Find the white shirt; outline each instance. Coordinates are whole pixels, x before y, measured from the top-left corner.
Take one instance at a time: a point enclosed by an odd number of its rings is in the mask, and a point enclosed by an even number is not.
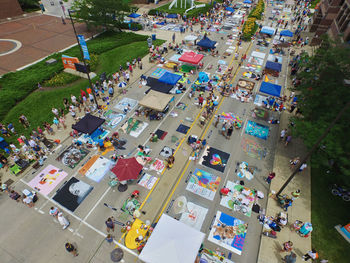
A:
[[[305,163],[303,163],[300,168],[300,170],[304,170],[307,166],[307,164]]]
[[[283,130],[281,132],[281,137],[285,137],[286,132],[287,131]]]
[[[73,96],[75,95],[71,96],[71,100],[73,103],[77,103],[75,102],[77,101],[75,96]]]
[[[54,115],[58,115],[59,113],[57,109],[55,108],[53,108],[52,111]]]
[[[90,93],[89,95],[89,99],[92,100],[94,99],[93,95]]]
[[[29,144],[32,148],[36,146],[37,145],[35,141],[31,139],[29,142]]]

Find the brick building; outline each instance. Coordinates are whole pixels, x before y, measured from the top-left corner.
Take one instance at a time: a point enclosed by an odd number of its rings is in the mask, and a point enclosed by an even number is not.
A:
[[[18,4],[18,0],[0,0],[0,19],[3,19],[11,17],[18,16],[23,14],[23,12],[19,3]]]
[[[328,33],[328,35],[334,39],[340,39],[345,42],[350,42],[350,0],[322,0],[316,13],[314,16],[313,23],[310,28],[310,32],[315,32],[315,35],[319,37],[323,34]],[[314,42],[317,42],[317,37],[315,37]]]

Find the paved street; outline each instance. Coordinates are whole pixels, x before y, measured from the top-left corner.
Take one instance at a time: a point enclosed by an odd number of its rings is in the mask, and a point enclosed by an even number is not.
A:
[[[280,128],[278,124],[269,124],[268,119],[280,120],[280,113],[268,111],[269,118],[258,121],[252,114],[257,105],[252,101],[244,102],[232,97],[224,97],[215,89],[215,94],[219,99],[219,105],[215,109],[215,114],[230,113],[244,121],[242,127],[234,130],[230,139],[226,139],[221,133],[222,121],[215,127],[215,117],[210,118],[203,127],[199,122],[199,117],[203,110],[197,104],[197,99],[188,97],[191,86],[187,85],[186,93],[175,95],[175,102],[171,103],[167,116],[162,121],[150,121],[142,116],[138,118],[148,124],[144,131],[136,138],[122,132],[120,128],[127,118],[134,116],[134,109],[128,113],[125,120],[110,132],[119,131],[121,137],[126,140],[125,150],[118,150],[118,154],[122,154],[129,157],[134,156],[138,145],[145,145],[150,148],[152,158],[165,159],[159,154],[165,145],[175,150],[175,162],[174,167],[161,173],[151,170],[144,171],[160,179],[152,190],[142,187],[135,182],[131,183],[127,191],[122,193],[108,185],[110,173],[97,183],[81,175],[78,171],[98,150],[90,149],[88,155],[73,170],[55,159],[72,144],[72,138],[68,136],[68,131],[58,131],[55,136],[47,136],[53,139],[61,139],[62,143],[46,161],[43,167],[38,170],[31,169],[15,185],[16,190],[30,189],[29,182],[50,164],[68,173],[67,177],[49,194],[45,196],[39,193],[39,199],[33,210],[21,204],[17,204],[4,194],[0,195],[0,209],[7,214],[0,218],[0,248],[1,262],[110,262],[109,252],[115,247],[104,240],[106,234],[105,221],[110,216],[123,223],[133,218],[119,209],[132,191],[139,189],[142,213],[140,219],[144,221],[149,220],[153,222],[159,218],[162,213],[167,213],[175,218],[180,219],[173,211],[174,200],[180,196],[185,196],[188,201],[208,210],[199,229],[206,234],[204,247],[231,257],[232,261],[238,263],[263,262],[278,262],[278,255],[271,261],[265,258],[259,262],[258,258],[261,247],[261,237],[262,226],[257,219],[257,213],[244,213],[222,205],[219,190],[223,187],[243,179],[245,188],[257,190],[263,193],[264,199],[255,200],[262,209],[266,208],[269,192],[269,186],[264,180],[268,173],[276,168],[275,152],[278,141]],[[220,75],[217,71],[219,60],[224,61],[227,67],[232,67],[232,78],[229,82],[235,87],[240,80],[250,81],[254,83],[253,94],[258,94],[262,79],[258,80],[243,78],[243,73],[248,71],[250,54],[254,51],[265,54],[261,65],[265,65],[273,41],[265,49],[257,45],[257,41],[244,43],[238,48],[239,58],[246,53],[247,57],[240,68],[238,64],[240,60],[234,60],[232,56],[221,56],[230,45],[236,47],[236,40],[227,44],[228,31],[209,33],[208,37],[218,42],[219,57],[214,57],[207,53],[204,58],[204,72]],[[248,224],[241,255],[225,248],[221,245],[208,240],[218,210]],[[94,188],[73,213],[52,199],[66,181],[73,177],[80,179]],[[197,161],[188,160],[193,150],[186,142],[189,135],[194,135],[207,140],[207,145],[228,154],[227,162],[221,166],[223,172],[218,171],[214,165],[210,167],[201,164],[204,149]],[[196,169],[200,169],[220,178],[216,192],[211,200],[189,190],[188,183],[190,176]],[[138,101],[142,99],[147,87],[138,85],[141,73],[149,77],[158,65],[148,63],[148,56],[143,59],[144,71],[136,69],[126,92],[115,98],[109,107],[111,108],[124,98],[131,98]],[[62,209],[71,223],[67,230],[61,230],[61,226],[49,215],[50,206],[57,206]],[[262,139],[245,133],[249,121],[257,122],[268,131],[267,139]],[[288,54],[283,57],[282,70],[278,78],[269,77],[275,83],[283,87],[281,94],[288,94],[284,87],[286,82]],[[256,170],[251,180],[238,177],[237,163],[246,162]],[[75,258],[65,252],[64,245],[65,241],[74,241],[78,246],[79,256]],[[155,143],[149,142],[150,134],[158,129],[169,132],[165,138]],[[159,39],[171,40],[173,32],[158,29],[152,32],[139,32],[143,34],[156,34]],[[133,254],[137,255],[137,251],[125,251],[125,262],[138,262]],[[124,241],[119,225],[113,234],[116,241],[123,245]],[[190,130],[186,135],[175,131],[180,124],[189,126]],[[187,34],[176,33],[176,42],[181,42]],[[187,106],[184,110],[175,107],[180,101]],[[189,80],[193,83],[199,75],[189,75]],[[280,122],[287,127],[287,120],[284,116]],[[175,53],[171,50],[166,56],[168,60]],[[67,116],[68,128],[73,121],[71,117]],[[103,204],[118,208],[115,212]],[[177,117],[170,116],[170,112],[177,112]],[[112,152],[108,152],[103,157],[111,157]],[[270,8],[264,13],[269,16]],[[176,142],[172,141],[172,136],[177,138]],[[278,209],[268,211],[274,214]],[[280,149],[281,154],[288,154]],[[289,159],[285,156],[283,162]],[[200,29],[195,26],[194,31]]]

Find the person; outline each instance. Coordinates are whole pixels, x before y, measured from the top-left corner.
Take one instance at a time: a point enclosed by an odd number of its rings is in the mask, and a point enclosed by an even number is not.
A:
[[[270,172],[272,173],[269,173],[268,178],[267,176],[266,181],[269,185],[274,177],[275,179],[275,175],[276,176],[274,172]]]
[[[201,108],[203,106],[204,98],[200,95],[198,98],[198,104]]]
[[[108,91],[110,97],[113,97],[114,93],[114,89],[112,85],[110,85]]]
[[[54,116],[58,117],[59,115],[59,110],[58,112],[57,108],[52,108],[52,112],[54,115]]]
[[[67,242],[65,245],[66,251],[70,253],[75,257],[78,256],[77,250],[76,246],[71,243]]]
[[[282,260],[286,263],[294,263],[296,262],[296,258],[297,258],[295,253],[291,252],[291,254],[285,256]]]
[[[297,190],[291,193],[292,199],[293,200],[294,200],[298,198],[299,198],[301,192],[300,189],[297,189]]]
[[[283,242],[283,246],[281,252],[288,252],[292,251],[293,247],[293,242],[289,241],[288,241],[284,243]]]
[[[231,136],[233,131],[233,125],[231,124],[227,131],[227,135],[226,137],[228,140]]]
[[[33,199],[31,197],[24,195],[23,194],[22,202],[28,206],[30,208],[32,208],[34,206]]]
[[[285,146],[287,146],[290,142],[292,140],[292,136],[291,135],[287,135],[285,143]]]
[[[293,167],[299,163],[300,159],[300,157],[295,157],[295,158],[290,160],[291,167]]]
[[[21,123],[26,130],[30,125],[28,121],[28,120],[25,115],[22,114],[19,118],[19,123]]]
[[[167,160],[167,167],[168,169],[172,168],[172,167],[174,163],[175,159],[173,155],[171,155]]]
[[[49,211],[49,214],[54,217],[57,218],[58,215],[60,211],[59,210],[57,207],[51,207]]]
[[[70,224],[70,223],[64,216],[62,212],[59,212],[57,216],[57,218],[59,222],[62,227],[63,230],[67,228]]]
[[[286,135],[287,129],[283,129],[282,131],[281,129],[280,138],[282,141]]]
[[[307,168],[307,164],[305,163],[304,163],[300,166],[299,171],[300,172],[301,172]]]
[[[318,254],[316,250],[315,249],[311,249],[313,250],[309,251],[302,257],[303,261],[309,261],[307,260],[311,259],[313,260],[318,259]]]
[[[225,196],[227,196],[231,191],[229,188],[225,187],[224,187],[220,190],[219,194],[220,192],[220,197]]]
[[[106,226],[107,228],[107,232],[114,231],[115,226],[114,222],[114,218],[112,217],[111,217],[106,220],[108,221],[105,221]]]

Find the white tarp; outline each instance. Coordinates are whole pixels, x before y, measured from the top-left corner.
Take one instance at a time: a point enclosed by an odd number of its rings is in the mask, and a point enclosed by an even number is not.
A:
[[[189,35],[185,36],[184,40],[187,41],[194,41],[198,39],[198,37],[193,35]]]
[[[202,242],[204,241],[205,234],[163,213],[154,230],[148,240],[139,257],[139,259],[147,263],[193,263],[195,260]]]

